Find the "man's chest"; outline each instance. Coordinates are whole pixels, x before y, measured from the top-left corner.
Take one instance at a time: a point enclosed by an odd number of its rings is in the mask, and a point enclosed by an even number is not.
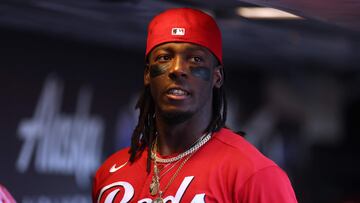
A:
[[[159,191],[155,194],[150,192],[151,184],[154,183],[154,175],[152,170],[149,174],[142,170],[138,171],[135,169],[128,168],[128,169],[110,176],[101,184],[101,188],[98,188],[98,202],[135,202],[142,203],[153,202],[153,199],[162,198],[164,202],[213,202],[222,202],[218,194],[223,193],[224,188],[212,178],[208,172],[186,168],[182,171],[177,173],[177,174],[169,172],[159,180]]]

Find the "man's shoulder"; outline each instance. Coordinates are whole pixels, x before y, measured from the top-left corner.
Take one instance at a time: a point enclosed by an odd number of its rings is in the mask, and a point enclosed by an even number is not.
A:
[[[222,128],[219,132],[215,133],[214,138],[218,144],[217,148],[221,148],[221,150],[217,150],[227,159],[231,159],[231,163],[236,164],[241,164],[243,168],[245,165],[252,169],[252,170],[256,171],[269,166],[277,166],[274,162],[261,153],[257,148],[250,143],[242,136],[238,134],[227,128]]]
[[[130,157],[129,149],[131,148],[127,147],[122,149],[114,153],[105,160],[104,164],[110,163],[111,164],[115,162],[122,162],[127,161]]]
[[[225,145],[223,147],[237,151],[240,153],[249,152],[254,152],[259,153],[255,146],[254,146],[250,143],[240,134],[235,133],[235,132],[230,129],[226,128],[222,128],[221,130],[217,132],[213,135],[214,139],[221,143],[223,145]]]
[[[228,128],[223,128],[213,134],[214,138],[222,142],[227,145],[237,148],[241,146],[245,142],[247,142],[241,134],[238,134],[236,133],[232,130]]]

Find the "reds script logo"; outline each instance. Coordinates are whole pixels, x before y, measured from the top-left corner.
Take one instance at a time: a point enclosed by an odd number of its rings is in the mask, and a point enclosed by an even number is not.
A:
[[[120,201],[120,203],[125,203],[130,202],[134,195],[134,190],[133,186],[129,183],[124,181],[119,181],[108,185],[102,188],[98,197],[97,203],[98,202],[99,203],[103,199],[103,195],[105,192],[109,192],[105,198],[104,203],[112,203],[120,190],[119,188],[123,188],[124,190],[124,194]],[[188,176],[186,177],[185,177],[180,186],[176,192],[175,196],[170,195],[164,198],[164,202],[168,202],[169,201],[173,203],[179,203],[184,194],[185,190],[187,189],[194,177],[195,176]],[[201,194],[196,194],[192,200],[191,203],[204,203],[205,196],[205,192]],[[138,202],[136,203],[152,203],[152,199],[150,198],[143,198],[145,199],[138,200]]]

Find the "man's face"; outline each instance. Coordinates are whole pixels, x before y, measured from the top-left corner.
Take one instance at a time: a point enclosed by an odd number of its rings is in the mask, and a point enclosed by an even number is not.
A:
[[[221,67],[215,58],[209,50],[201,46],[190,43],[166,43],[156,47],[149,55],[148,62],[148,66],[145,71],[144,80],[145,85],[150,85],[151,93],[156,107],[156,111],[166,118],[170,119],[174,119],[179,122],[187,119],[198,113],[202,113],[206,116],[211,116],[212,102],[212,93],[214,87],[220,87],[222,84],[222,74]]]

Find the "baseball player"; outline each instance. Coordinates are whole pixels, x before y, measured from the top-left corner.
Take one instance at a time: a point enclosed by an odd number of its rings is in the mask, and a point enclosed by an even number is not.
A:
[[[93,202],[116,202],[173,202],[272,203],[290,203],[297,202],[293,189],[286,173],[273,162],[262,154],[242,137],[225,127],[226,113],[226,99],[224,89],[224,70],[222,56],[222,43],[220,30],[212,17],[199,10],[187,8],[176,8],[167,10],[154,17],[148,27],[148,31],[146,51],[146,67],[144,71],[144,90],[138,101],[137,106],[140,110],[138,123],[132,134],[131,146],[117,152],[105,161],[96,174],[93,186]]]

